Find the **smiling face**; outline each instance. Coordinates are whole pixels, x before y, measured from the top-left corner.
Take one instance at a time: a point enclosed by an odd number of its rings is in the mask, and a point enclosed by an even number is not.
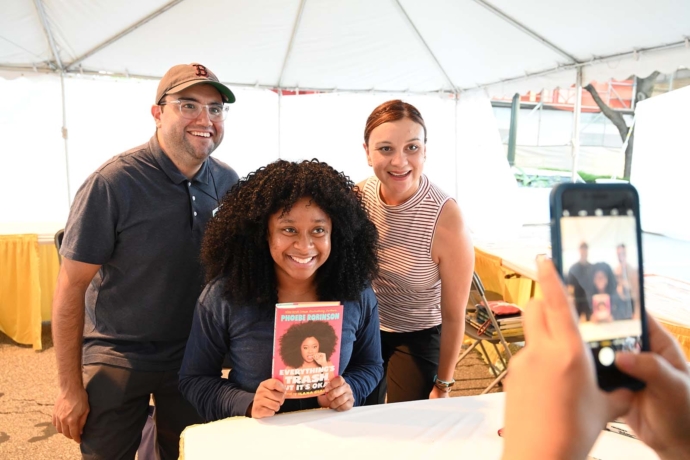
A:
[[[579,248],[580,258],[580,263],[584,264],[588,262],[588,246],[586,243],[582,243]]]
[[[279,211],[270,217],[268,223],[268,242],[270,252],[275,264],[276,277],[278,289],[289,289],[297,285],[305,283],[313,283],[317,269],[323,265],[329,257],[331,248],[331,235],[332,225],[330,217],[308,198],[301,198],[292,207],[290,212],[283,214]]]
[[[424,141],[424,128],[409,118],[404,118],[399,120],[383,123],[372,130],[367,144],[364,145],[369,165],[373,167],[375,174],[381,183],[381,197],[386,204],[393,205],[401,204],[414,195],[418,188],[426,156],[426,149]]]
[[[319,351],[319,344],[318,340],[314,337],[307,337],[302,343],[300,349],[302,358],[305,363],[310,363],[314,362],[314,357]]]
[[[626,250],[625,246],[621,246],[623,245],[617,247],[617,253],[618,259],[621,264],[621,265],[625,265],[627,262],[627,257]]]
[[[189,119],[182,117],[178,106],[173,104],[162,106],[153,106],[152,113],[156,122],[158,140],[162,149],[171,159],[182,173],[189,177],[188,173],[195,174],[203,162],[221,143],[224,133],[224,121],[213,122],[209,119],[208,110],[204,107],[197,119]],[[165,95],[164,101],[186,100],[193,101],[203,104],[224,104],[220,93],[213,86],[206,84],[198,84],[173,94]]]
[[[608,277],[603,271],[597,270],[594,275],[593,281],[597,292],[605,292],[608,285]]]

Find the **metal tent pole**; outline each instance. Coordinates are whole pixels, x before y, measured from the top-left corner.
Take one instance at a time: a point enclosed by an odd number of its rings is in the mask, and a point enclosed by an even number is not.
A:
[[[64,147],[65,161],[68,210],[71,206],[71,192],[69,172],[68,134],[66,119],[66,109],[65,86],[64,82],[65,68],[62,61],[57,44],[54,37],[42,0],[33,0],[50,48],[53,55],[55,64],[50,67],[57,67],[60,73],[61,94],[62,114],[62,123],[61,132],[64,143]]]
[[[65,168],[68,204],[68,211],[71,207],[72,200],[70,174],[69,161],[68,136],[68,132],[66,116],[66,100],[65,93],[64,72],[60,72],[62,110],[62,126],[61,131],[64,144],[65,164]]]
[[[277,91],[278,95],[278,159],[282,159],[282,89],[278,87]]]
[[[580,65],[577,69],[576,82],[576,97],[573,115],[573,128],[571,142],[571,147],[572,167],[571,176],[572,182],[576,182],[577,170],[577,162],[579,150],[580,124],[582,89],[582,68]]]

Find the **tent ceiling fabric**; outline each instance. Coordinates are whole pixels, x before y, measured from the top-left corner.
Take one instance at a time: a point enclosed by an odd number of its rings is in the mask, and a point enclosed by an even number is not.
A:
[[[572,85],[577,65],[583,67],[584,80],[623,79],[634,73],[645,77],[654,70],[669,72],[681,66],[690,67],[690,0],[655,0],[654,4],[621,0],[430,0],[196,0],[4,0],[0,24],[0,67],[3,71],[58,68],[47,36],[50,32],[63,66],[70,72],[98,72],[159,78],[171,65],[184,62],[202,62],[228,83],[236,85],[351,91],[451,92],[485,86],[494,93]],[[48,33],[43,26],[39,9],[44,10]]]

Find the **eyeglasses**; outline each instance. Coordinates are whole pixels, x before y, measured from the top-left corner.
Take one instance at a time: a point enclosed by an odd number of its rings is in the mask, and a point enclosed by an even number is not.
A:
[[[174,104],[178,106],[181,116],[188,119],[195,119],[199,117],[203,108],[207,108],[209,117],[212,122],[217,122],[224,121],[226,118],[230,108],[229,104],[221,104],[217,103],[209,104],[201,104],[195,101],[189,100],[173,100],[169,101],[164,101],[159,103],[160,107],[167,104]]]

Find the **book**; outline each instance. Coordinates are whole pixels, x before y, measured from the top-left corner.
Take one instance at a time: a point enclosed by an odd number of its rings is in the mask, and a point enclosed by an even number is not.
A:
[[[497,325],[504,337],[514,337],[523,335],[521,310],[518,306],[502,301],[489,301],[489,306],[494,315]],[[477,329],[478,333],[488,335],[496,339],[498,335],[488,314],[487,309],[483,302],[481,302],[475,305],[474,313],[467,315],[467,319],[470,324]]]
[[[274,342],[273,351],[272,377],[282,382],[286,387],[286,399],[296,399],[318,396],[324,393],[328,382],[339,375],[339,365],[342,325],[343,305],[338,302],[298,302],[277,304],[275,311]]]
[[[593,322],[609,322],[613,320],[611,312],[611,299],[609,294],[602,293],[592,295],[592,312],[590,320]]]
[[[497,323],[500,328],[510,328],[518,326],[522,324],[522,316],[510,318],[495,318]],[[490,321],[488,314],[483,311],[478,311],[476,314],[477,323],[478,322],[482,323],[486,321]]]
[[[614,420],[613,422],[608,422],[604,430],[608,431],[628,437],[635,439],[638,439],[636,435],[630,428],[627,424],[618,420]]]
[[[474,318],[467,316],[466,318],[466,322],[476,329],[479,334],[484,334],[496,339],[498,338],[498,334],[491,323],[488,321],[479,322]],[[524,332],[521,324],[512,326],[508,328],[500,328],[501,332],[505,338],[516,337],[522,336]]]

